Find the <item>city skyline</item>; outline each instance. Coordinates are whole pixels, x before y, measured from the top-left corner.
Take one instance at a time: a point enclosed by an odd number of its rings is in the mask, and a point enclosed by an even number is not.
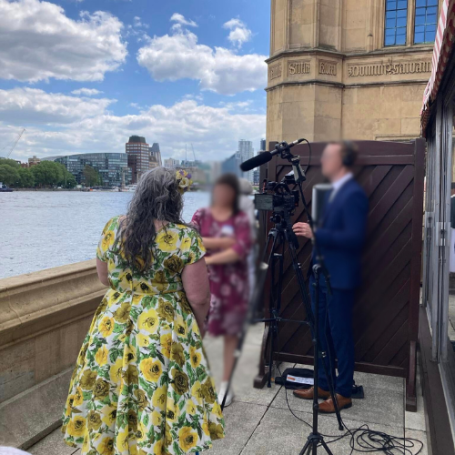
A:
[[[229,157],[239,138],[249,135],[255,144],[265,133],[265,117],[267,70],[265,61],[268,54],[270,12],[267,0],[260,0],[253,5],[242,0],[233,0],[227,4],[202,0],[187,1],[176,0],[170,4],[155,4],[152,9],[146,0],[128,2],[101,0],[70,2],[66,0],[43,1],[35,0],[0,0],[0,30],[10,37],[0,51],[0,155],[4,156],[22,129],[27,129],[10,158],[24,160],[33,155],[41,157],[86,153],[123,152],[122,138],[134,134],[153,138],[160,143],[163,157],[185,158],[185,144],[193,143],[199,159],[207,159],[215,154],[220,160]],[[42,19],[50,34],[46,45],[43,41],[40,30]],[[38,58],[28,62],[20,49],[26,48]]]

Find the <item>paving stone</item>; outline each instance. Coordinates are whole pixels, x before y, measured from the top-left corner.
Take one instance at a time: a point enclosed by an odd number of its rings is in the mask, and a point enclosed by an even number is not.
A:
[[[0,445],[16,447],[29,447],[46,436],[61,424],[61,416],[68,391],[68,386],[72,371],[68,370],[50,378],[5,402],[0,405]]]
[[[420,378],[420,372],[418,369],[417,376],[416,384],[417,402],[417,412],[411,412],[405,411],[405,429],[415,430],[426,431],[425,414],[424,402],[422,392],[422,388]]]
[[[72,448],[67,445],[63,442],[63,436],[61,432],[61,428],[57,428],[43,440],[39,442],[30,449],[29,450],[30,454],[35,455],[72,455],[79,450],[78,449]]]
[[[358,372],[355,372],[354,379],[357,385],[362,385],[364,389],[366,395],[371,393],[371,391],[375,391],[379,389],[383,390],[387,392],[393,392],[403,394],[405,386],[405,379],[403,378]]]
[[[212,455],[239,455],[256,429],[268,408],[264,406],[240,402],[234,402],[232,405],[225,409],[224,413],[226,420],[226,435],[225,439],[218,441],[214,441],[213,449],[205,453]]]
[[[403,429],[404,419],[404,404],[403,393],[389,392],[381,388],[370,387],[368,392],[365,393],[365,399],[355,399],[351,408],[342,411],[343,418],[355,420],[361,423],[378,423],[386,425],[394,425]],[[292,410],[308,412],[312,412],[312,401],[300,399],[293,396],[292,391],[287,390],[289,404]],[[277,395],[270,407],[284,409],[288,409],[284,387]],[[329,418],[336,418],[335,415],[330,415]]]
[[[427,438],[426,433],[425,431],[422,431],[410,429],[405,429],[405,437],[408,438],[416,439],[422,442],[423,443],[423,447],[421,452],[419,452],[419,455],[428,455],[429,453]],[[414,442],[415,446],[416,447],[411,449],[413,454],[417,453],[421,445],[417,442]]]
[[[271,407],[264,416],[256,430],[241,454],[244,455],[270,455],[274,454],[287,455],[295,455],[299,453],[303,447],[311,430],[311,428],[305,425],[294,417],[288,412],[283,412],[283,410]],[[338,429],[336,421],[328,416],[322,416],[319,421],[319,425],[321,433],[336,436],[343,434]],[[343,438],[343,439],[329,444],[330,450],[336,455],[351,455],[351,448],[349,444],[349,438]],[[399,437],[403,437],[403,430],[396,427],[378,424],[370,425],[371,429],[388,433]],[[297,411],[296,415],[310,423],[312,418],[311,413]],[[359,426],[359,422],[345,419],[346,425],[351,429],[355,428]]]

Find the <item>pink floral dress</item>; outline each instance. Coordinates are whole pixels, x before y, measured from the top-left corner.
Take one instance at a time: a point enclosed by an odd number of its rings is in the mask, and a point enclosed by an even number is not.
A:
[[[216,238],[231,237],[237,241],[232,248],[240,255],[240,260],[234,263],[209,266],[209,270],[211,297],[211,305],[208,322],[208,332],[214,336],[239,334],[247,311],[249,291],[248,286],[248,272],[247,257],[251,248],[251,232],[249,218],[243,211],[222,222],[215,220],[208,207],[197,211],[193,216],[192,223],[197,229],[202,237]],[[219,252],[213,250],[208,252],[207,256]]]

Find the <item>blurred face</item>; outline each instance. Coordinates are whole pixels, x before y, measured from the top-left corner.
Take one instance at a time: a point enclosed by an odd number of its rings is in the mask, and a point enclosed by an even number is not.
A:
[[[341,146],[337,144],[328,144],[324,150],[321,157],[321,169],[323,176],[330,180],[339,174],[339,173],[344,166],[342,160]]]
[[[216,184],[213,190],[213,204],[219,206],[229,207],[233,207],[234,204],[235,192],[229,185],[223,184]]]

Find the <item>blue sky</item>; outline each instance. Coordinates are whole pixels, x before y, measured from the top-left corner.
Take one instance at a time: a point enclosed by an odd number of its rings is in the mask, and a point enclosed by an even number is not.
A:
[[[130,134],[143,134],[150,143],[159,141],[164,156],[182,157],[187,143],[193,143],[200,159],[222,159],[235,151],[237,141],[242,138],[253,140],[257,150],[259,138],[265,135],[266,67],[264,61],[269,51],[270,0],[130,0],[64,0],[49,2],[37,0],[0,0],[0,60],[6,64],[0,70],[0,156],[4,156],[22,127],[27,129],[12,157],[24,160],[32,155],[45,156],[60,154],[124,150],[124,143]]]

